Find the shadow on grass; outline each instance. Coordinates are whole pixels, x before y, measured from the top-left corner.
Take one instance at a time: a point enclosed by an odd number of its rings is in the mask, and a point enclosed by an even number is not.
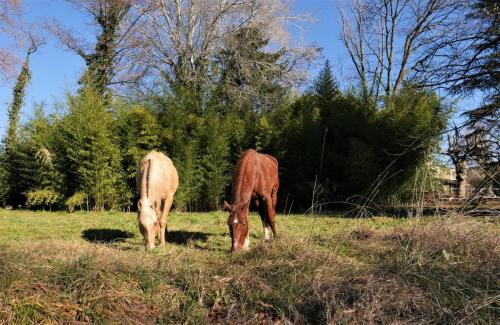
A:
[[[107,244],[111,243],[124,242],[126,239],[134,237],[134,234],[130,232],[117,229],[87,229],[82,232],[82,238],[90,242],[95,243],[107,243]]]
[[[208,233],[201,232],[179,231],[168,231],[166,235],[166,241],[170,243],[185,245],[193,241],[200,241],[205,242],[208,240],[208,236],[212,234]]]

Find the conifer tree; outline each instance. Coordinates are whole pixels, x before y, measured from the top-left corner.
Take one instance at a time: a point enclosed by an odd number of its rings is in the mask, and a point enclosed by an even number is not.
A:
[[[221,72],[220,87],[224,101],[234,109],[240,110],[243,116],[247,110],[258,111],[265,111],[270,109],[286,94],[282,85],[278,82],[285,74],[287,66],[283,58],[285,51],[281,50],[274,52],[266,51],[269,42],[258,28],[249,28],[243,28],[230,38],[218,55]]]
[[[313,92],[317,95],[320,102],[325,103],[331,103],[335,97],[339,95],[339,91],[338,86],[334,78],[331,70],[331,66],[329,60],[326,60],[324,65],[322,69],[319,73],[313,85]]]

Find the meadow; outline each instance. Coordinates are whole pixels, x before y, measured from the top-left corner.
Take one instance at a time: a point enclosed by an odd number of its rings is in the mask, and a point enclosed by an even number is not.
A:
[[[226,213],[170,213],[168,226],[167,246],[146,252],[133,213],[105,212],[101,213],[81,212],[71,213],[0,210],[0,324],[15,324],[93,323],[102,324],[199,324],[203,323],[232,324],[349,324],[356,323],[385,324],[470,323],[494,324],[500,317],[500,224],[498,218],[458,216],[414,218],[371,217],[355,219],[336,216],[277,215],[279,240],[264,243],[260,218],[253,213],[250,222],[250,251],[230,255],[230,240],[226,224]]]

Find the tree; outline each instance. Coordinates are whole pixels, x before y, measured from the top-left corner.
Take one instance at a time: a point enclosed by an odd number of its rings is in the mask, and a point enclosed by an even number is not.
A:
[[[412,78],[423,57],[427,56],[426,51],[430,44],[438,42],[445,37],[449,24],[459,10],[461,1],[451,0],[353,0],[351,11],[340,10],[342,21],[342,28],[341,37],[353,63],[360,82],[361,92],[365,98],[372,97],[377,98],[381,95],[389,97],[399,91],[406,79]]]
[[[47,205],[51,211],[52,205],[56,203],[59,199],[59,194],[50,189],[46,188],[39,190],[33,190],[26,192],[26,205],[29,207],[33,207],[42,206],[43,210]]]
[[[407,84],[389,101],[380,108],[373,102],[367,101],[355,91],[340,92],[329,101],[314,92],[308,93],[294,100],[288,105],[278,108],[266,115],[269,124],[275,126],[275,132],[269,132],[269,138],[262,150],[276,155],[280,163],[280,203],[287,202],[288,208],[292,202],[295,209],[309,209],[313,200],[316,205],[326,203],[326,208],[345,207],[342,202],[371,206],[371,202],[380,202],[393,195],[404,201],[412,198],[407,185],[429,159],[430,155],[438,145],[440,134],[446,125],[448,111],[437,95]],[[327,78],[317,78],[312,89],[332,89],[322,86]]]
[[[467,118],[466,124],[467,140],[471,158],[479,164],[490,176],[498,185],[498,177],[500,173],[499,163],[500,155],[500,126],[498,122],[500,119],[500,96],[492,102],[464,113]]]
[[[279,0],[237,0],[225,1],[192,0],[188,1],[145,1],[138,5],[141,9],[150,7],[154,4],[153,9],[141,21],[141,27],[135,30],[138,47],[133,56],[134,66],[146,66],[151,68],[151,72],[167,81],[169,86],[186,86],[201,96],[207,85],[217,79],[218,75],[211,75],[211,65],[214,55],[218,54],[236,33],[246,29],[259,30],[262,34],[263,39],[268,39],[279,48],[286,48],[286,56],[290,65],[286,75],[290,79],[304,79],[303,71],[299,71],[300,65],[303,59],[309,59],[316,49],[299,47],[295,48],[287,45],[288,33],[286,23],[296,21],[300,18],[290,14],[288,4]]]
[[[74,212],[75,207],[78,206],[81,212],[82,208],[82,207],[88,199],[86,194],[82,192],[75,192],[73,195],[66,200],[65,205],[67,206],[68,212]]]
[[[7,155],[13,154],[11,153],[15,151],[16,142],[17,138],[18,124],[20,111],[22,107],[24,99],[26,85],[27,85],[30,78],[29,63],[29,57],[31,53],[29,51],[27,57],[22,67],[20,74],[18,75],[16,83],[13,90],[13,99],[8,112],[8,117],[9,121],[5,143],[5,150]]]
[[[460,2],[460,15],[453,16],[449,23],[446,33],[437,42],[429,43],[426,48],[425,55],[418,61],[417,68],[419,80],[428,86],[443,86],[454,92],[481,90],[494,97],[499,92],[500,76],[500,56],[499,52],[500,42],[500,32],[498,28],[500,21],[500,7],[497,1],[491,0],[475,0],[470,2]]]
[[[336,96],[340,95],[340,92],[338,86],[332,73],[331,66],[329,60],[326,60],[324,64],[323,68],[319,73],[313,85],[312,89],[315,94],[319,97],[320,102],[330,103],[334,100]]]
[[[457,127],[454,128],[454,133],[452,136],[448,135],[448,146],[447,153],[449,157],[450,157],[455,168],[456,182],[456,187],[455,196],[458,198],[464,198],[466,195],[466,180],[468,167],[468,162],[470,158],[470,153],[469,151],[470,147],[467,143],[466,138],[461,135]]]
[[[263,32],[257,28],[244,27],[227,38],[223,48],[216,55],[216,61],[220,68],[220,79],[214,96],[219,102],[222,97],[225,107],[235,110],[243,116],[247,110],[256,112],[269,110],[277,104],[286,94],[286,90],[290,85],[285,76],[290,68],[284,58],[286,50],[283,48],[273,52],[265,49],[269,46],[270,39],[265,37]]]
[[[15,172],[16,164],[15,156],[18,154],[17,149],[17,136],[20,111],[24,102],[25,89],[30,79],[29,60],[31,55],[36,52],[39,45],[38,41],[32,38],[32,43],[27,52],[26,57],[16,81],[13,91],[13,98],[8,113],[8,125],[4,148],[3,160],[2,164],[5,170],[6,184],[8,187],[6,191],[8,200],[13,201],[15,195],[9,187],[17,183],[16,179],[19,175]]]
[[[88,195],[94,208],[101,210],[105,208],[114,208],[118,207],[121,184],[125,181],[125,176],[121,168],[120,153],[116,137],[113,131],[113,115],[107,110],[107,106],[97,90],[87,87],[83,87],[78,95],[74,96],[68,95],[68,113],[56,124],[58,143],[57,147],[58,157],[57,166],[64,175],[64,192],[68,197],[80,190]]]
[[[91,46],[82,41],[79,37],[67,29],[61,24],[55,21],[48,23],[46,27],[61,43],[84,59],[87,69],[80,80],[82,85],[92,85],[109,103],[109,86],[133,82],[143,74],[139,71],[133,72],[129,70],[123,73],[116,73],[124,71],[126,64],[126,55],[133,47],[134,40],[131,34],[139,20],[150,8],[145,6],[142,11],[131,10],[132,6],[136,1],[132,0],[67,0],[78,9],[91,16],[99,31],[93,50],[89,50]]]
[[[230,165],[229,158],[230,154],[229,139],[229,132],[230,126],[227,120],[219,117],[213,113],[205,117],[205,123],[211,127],[203,130],[201,135],[203,152],[200,162],[203,170],[203,177],[204,181],[203,192],[204,209],[213,210],[218,210],[222,201],[225,190],[230,180]]]
[[[461,9],[462,15],[454,18],[446,32],[438,42],[430,43],[424,55],[417,66],[417,76],[420,82],[431,87],[443,87],[454,94],[469,94],[477,90],[482,96],[484,100],[479,107],[469,107],[463,115],[466,119],[464,126],[464,132],[468,138],[468,143],[472,146],[469,150],[474,160],[494,179],[498,177],[499,147],[500,131],[498,121],[500,114],[500,29],[500,6],[496,0],[476,0],[471,2],[463,2]]]
[[[130,199],[123,202],[129,202],[134,197],[133,193],[136,193],[136,175],[138,163],[146,154],[152,150],[159,150],[160,146],[160,127],[156,116],[147,108],[136,104],[132,105],[125,103],[119,103],[116,110],[114,123],[120,149],[121,162],[123,170],[126,175],[126,187],[121,190],[122,195]]]
[[[10,38],[19,39],[20,36],[19,31],[18,20],[20,9],[20,1],[16,0],[0,0],[0,36],[4,38]],[[0,49],[0,76],[6,79],[12,76],[18,63],[18,59],[14,51],[10,48],[1,46]]]
[[[21,126],[16,146],[16,150],[14,154],[11,158],[12,170],[15,180],[12,184],[16,204],[24,204],[24,193],[40,191],[44,191],[37,194],[47,193],[50,191],[60,196],[62,187],[62,177],[55,164],[56,160],[54,148],[54,143],[53,122],[45,115],[42,105],[36,107],[34,115],[29,119],[25,125]]]
[[[194,104],[196,95],[182,88],[179,88],[177,94],[164,97],[155,98],[158,102],[154,105],[158,107],[159,122],[162,127],[162,131],[160,134],[161,149],[173,160],[174,165],[178,171],[180,184],[174,199],[176,207],[180,210],[189,211],[200,209],[200,191],[203,186],[203,172],[201,164],[200,130],[206,128],[210,129],[207,125],[203,123],[203,118]]]

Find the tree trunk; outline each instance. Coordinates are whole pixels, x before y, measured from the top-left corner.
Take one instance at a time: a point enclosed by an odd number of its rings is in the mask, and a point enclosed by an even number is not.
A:
[[[456,169],[456,190],[455,197],[458,198],[465,198],[466,194],[466,180],[468,167],[467,164],[467,160],[463,159],[459,161],[458,162],[455,167]]]

